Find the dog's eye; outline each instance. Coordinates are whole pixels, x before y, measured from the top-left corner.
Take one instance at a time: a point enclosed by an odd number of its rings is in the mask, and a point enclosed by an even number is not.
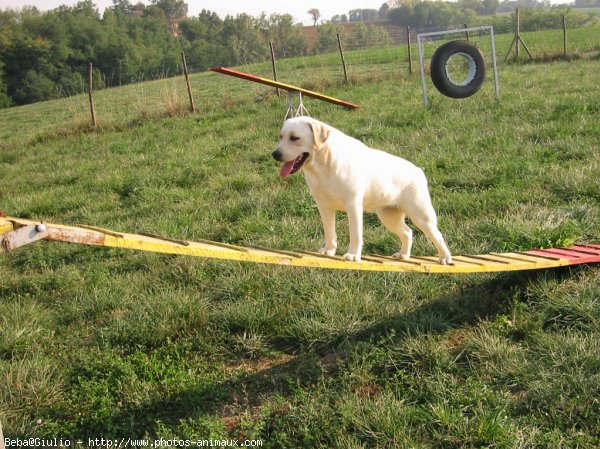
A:
[[[296,141],[300,140],[300,137],[295,136],[291,136],[290,139],[292,141]]]

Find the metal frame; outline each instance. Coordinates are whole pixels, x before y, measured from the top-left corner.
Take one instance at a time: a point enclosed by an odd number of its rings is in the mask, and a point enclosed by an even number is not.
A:
[[[306,116],[311,117],[303,102],[303,97],[302,92],[290,90],[288,90],[288,106],[284,121],[288,120],[286,119],[302,116]],[[298,106],[296,107],[294,103],[294,95],[298,93]]]
[[[423,96],[425,106],[428,107],[430,103],[427,89],[425,71],[425,61],[423,47],[423,37],[437,36],[449,34],[457,34],[475,31],[488,31],[489,29],[491,43],[495,90],[497,99],[500,99],[500,91],[498,73],[495,40],[493,26],[482,26],[478,27],[466,28],[424,33],[417,34],[417,41],[418,45]]]

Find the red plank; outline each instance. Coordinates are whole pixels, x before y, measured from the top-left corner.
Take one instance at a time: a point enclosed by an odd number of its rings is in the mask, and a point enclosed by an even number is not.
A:
[[[574,245],[568,247],[562,248],[564,249],[571,250],[590,255],[595,255],[600,256],[600,247],[596,248],[590,247],[586,245]]]
[[[270,86],[290,91],[294,91],[301,92],[303,95],[328,102],[334,104],[343,106],[351,109],[360,108],[360,106],[355,104],[332,97],[296,86],[269,79],[223,67],[211,67],[210,70],[216,72]]]
[[[600,256],[583,256],[585,257],[571,259],[569,260],[571,265],[578,264],[595,263],[600,262]]]
[[[590,255],[585,253],[569,250],[565,248],[552,248],[546,249],[544,251],[551,254],[555,254],[565,259],[571,260],[575,260],[587,257],[590,257]],[[591,256],[594,257],[594,255]]]
[[[577,245],[583,247],[590,249],[597,250],[599,250],[600,252],[600,245],[598,244],[580,244],[582,245]]]
[[[544,250],[538,249],[540,250],[532,250],[521,252],[519,253],[531,255],[538,256],[549,259],[558,260],[564,259],[564,258],[560,256],[555,254],[549,253],[545,250]]]
[[[600,253],[592,253],[587,247],[585,252],[580,248],[580,244],[576,246],[560,248],[542,249],[526,251],[524,254],[529,254],[557,260],[561,260],[570,261],[569,265],[579,264],[600,262]]]

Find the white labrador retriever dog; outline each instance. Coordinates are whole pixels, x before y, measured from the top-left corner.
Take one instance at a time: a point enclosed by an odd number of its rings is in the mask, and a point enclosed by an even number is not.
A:
[[[285,178],[302,170],[311,193],[315,200],[322,219],[326,242],[320,253],[332,256],[336,253],[337,243],[335,224],[336,211],[347,212],[350,230],[350,242],[348,252],[343,256],[346,260],[360,262],[363,244],[363,211],[376,212],[382,223],[402,240],[401,250],[392,256],[396,258],[407,259],[411,256],[412,232],[404,220],[407,216],[429,238],[439,252],[439,264],[452,264],[452,256],[437,226],[437,220],[428,189],[427,180],[422,169],[408,161],[385,152],[370,148],[361,142],[324,123],[309,117],[298,117],[287,120],[284,124],[279,137],[279,143],[272,155],[277,161],[284,162],[280,172],[281,177]]]

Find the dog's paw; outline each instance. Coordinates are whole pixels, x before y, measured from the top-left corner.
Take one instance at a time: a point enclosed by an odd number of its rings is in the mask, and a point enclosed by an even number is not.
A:
[[[451,265],[452,263],[452,259],[449,255],[449,257],[440,257],[439,260],[439,264],[442,265]]]
[[[405,254],[401,252],[397,252],[392,255],[392,257],[396,259],[407,260],[410,258],[410,254]]]
[[[336,252],[336,249],[328,249],[324,247],[319,250],[319,254],[324,255],[330,256],[334,256]]]
[[[343,256],[346,261],[350,261],[359,262],[361,261],[361,255],[359,254],[347,253]]]

